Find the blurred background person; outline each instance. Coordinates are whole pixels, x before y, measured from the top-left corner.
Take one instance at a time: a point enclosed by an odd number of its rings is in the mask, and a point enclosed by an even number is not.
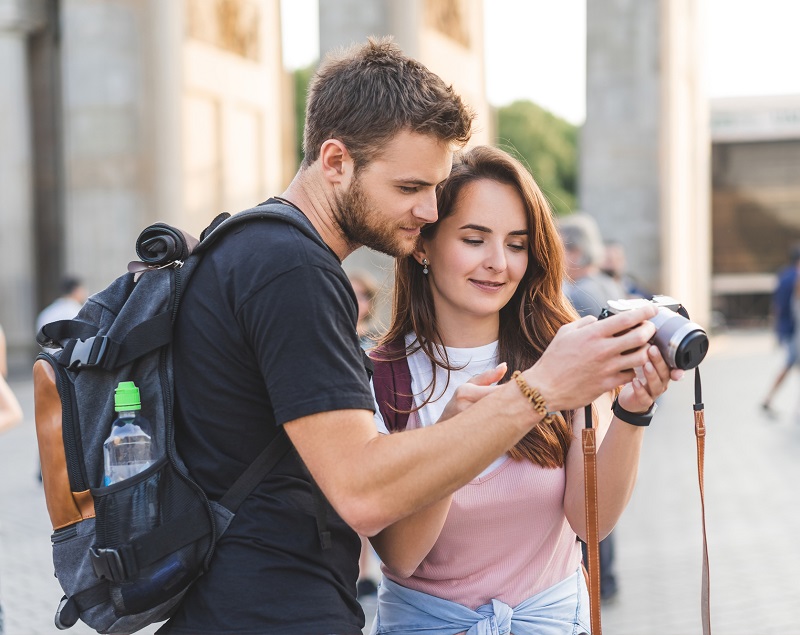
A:
[[[20,405],[14,394],[6,381],[7,373],[6,341],[4,331],[0,325],[0,434],[12,428],[21,422],[23,415]],[[0,604],[0,635],[4,634],[4,621],[3,617],[2,604]]]
[[[789,263],[779,270],[777,274],[777,281],[772,300],[773,320],[774,328],[778,342],[785,350],[786,354],[784,364],[776,375],[770,388],[761,405],[765,414],[772,416],[776,414],[772,407],[772,401],[791,370],[798,362],[798,344],[796,334],[797,309],[796,304],[797,297],[798,269],[800,269],[800,244],[791,247],[789,254]]]
[[[566,277],[563,289],[568,298],[581,317],[588,315],[598,316],[608,301],[627,297],[625,290],[615,279],[603,272],[600,268],[605,256],[602,236],[595,220],[589,214],[577,213],[567,217],[562,217],[559,221],[559,232],[566,251]]]
[[[82,280],[74,276],[65,276],[60,280],[59,287],[61,295],[39,313],[36,322],[36,332],[38,333],[44,325],[55,321],[72,319],[76,316],[88,297],[88,294]]]
[[[371,274],[364,270],[360,269],[349,271],[347,275],[350,281],[358,303],[358,310],[357,331],[362,347],[366,349],[373,346],[379,334],[375,322],[376,297],[379,289],[377,281]]]
[[[624,246],[621,242],[614,240],[606,240],[604,244],[604,257],[601,267],[601,271],[616,281],[625,292],[625,297],[632,298],[645,298],[650,299],[653,295],[642,286],[638,282],[628,271],[627,266],[627,259]]]
[[[379,335],[375,326],[375,318],[376,298],[379,288],[378,284],[374,277],[365,270],[359,269],[348,271],[348,277],[356,297],[358,305],[357,333],[362,347],[365,350],[374,346]],[[380,563],[367,537],[361,536],[361,551],[359,559],[359,577],[357,583],[357,594],[359,598],[377,593],[377,584],[375,578],[372,574],[373,569],[377,570]]]

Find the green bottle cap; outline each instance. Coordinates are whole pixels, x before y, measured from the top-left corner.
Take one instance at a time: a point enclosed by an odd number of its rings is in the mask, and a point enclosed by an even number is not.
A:
[[[131,381],[120,382],[115,391],[115,408],[116,412],[136,410],[141,409],[141,405],[139,388]]]

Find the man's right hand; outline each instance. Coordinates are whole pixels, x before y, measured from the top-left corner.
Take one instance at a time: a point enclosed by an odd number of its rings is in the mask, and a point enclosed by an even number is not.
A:
[[[586,317],[561,327],[537,363],[523,373],[524,380],[532,387],[538,389],[550,411],[572,410],[580,408],[592,402],[600,395],[632,380],[635,375],[633,369],[647,363],[648,358],[646,345],[655,333],[655,327],[649,320],[658,312],[654,304],[623,312],[600,321],[593,317]]]

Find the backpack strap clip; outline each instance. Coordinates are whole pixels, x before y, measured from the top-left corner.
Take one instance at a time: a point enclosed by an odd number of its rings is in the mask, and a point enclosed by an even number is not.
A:
[[[128,567],[125,566],[122,550],[114,548],[102,548],[92,546],[89,551],[93,568],[98,578],[108,580],[114,582],[121,582],[130,578]]]
[[[106,352],[108,343],[108,338],[104,336],[93,336],[84,340],[76,339],[67,344],[61,356],[70,361],[66,366],[70,369],[95,366],[99,364],[103,358]]]

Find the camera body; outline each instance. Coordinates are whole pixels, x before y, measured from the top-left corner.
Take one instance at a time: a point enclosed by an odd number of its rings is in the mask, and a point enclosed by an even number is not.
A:
[[[708,336],[702,327],[680,314],[681,304],[672,297],[657,294],[650,300],[640,298],[613,300],[607,302],[607,309],[605,307],[597,319],[601,319],[650,304],[655,304],[658,308],[658,314],[649,320],[656,326],[656,332],[651,342],[657,346],[663,358],[671,368],[687,370],[694,368],[704,359],[709,347]]]

